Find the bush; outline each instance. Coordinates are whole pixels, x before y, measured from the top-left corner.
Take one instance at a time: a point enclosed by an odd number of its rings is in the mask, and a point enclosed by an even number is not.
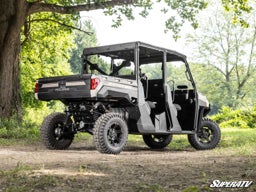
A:
[[[30,139],[34,139],[38,138],[39,134],[39,129],[38,129],[36,124],[24,121],[20,123],[15,118],[12,118],[8,119],[4,119],[6,120],[0,119],[0,138],[3,139],[21,139],[25,138]]]
[[[212,119],[216,121],[222,128],[230,127],[249,128],[255,128],[256,126],[256,106],[255,106],[252,108],[243,109],[239,109],[233,110],[232,108],[226,106],[222,107],[218,114],[212,116]]]
[[[53,112],[59,111],[63,111],[64,107],[63,103],[57,102],[50,102],[48,103],[43,103],[43,105],[38,108],[30,108],[28,107],[23,110],[24,115],[23,116],[22,122],[19,122],[15,116],[9,119],[0,119],[0,139],[8,140],[11,139],[22,139],[37,140],[40,138],[39,134],[39,130],[42,122],[45,116],[46,116]]]

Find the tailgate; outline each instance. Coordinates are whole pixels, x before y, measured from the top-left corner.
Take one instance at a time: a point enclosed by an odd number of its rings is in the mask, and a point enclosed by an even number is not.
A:
[[[51,100],[67,99],[86,98],[90,97],[90,83],[91,75],[87,74],[85,75],[80,75],[64,76],[56,77],[42,78],[38,79],[38,81],[36,87],[36,91],[35,95],[37,99],[46,101]]]

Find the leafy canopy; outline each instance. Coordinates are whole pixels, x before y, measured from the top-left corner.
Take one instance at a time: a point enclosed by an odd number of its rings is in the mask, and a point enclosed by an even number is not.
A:
[[[233,15],[233,23],[240,23],[242,26],[247,27],[249,26],[249,24],[246,19],[245,17],[244,19],[244,13],[250,13],[253,9],[251,3],[254,1],[246,0],[222,0],[222,3],[225,10],[232,13]]]
[[[38,105],[42,105],[42,102],[39,102],[34,99],[34,88],[36,80],[41,77],[54,76],[66,75],[71,73],[70,67],[68,61],[70,57],[69,50],[74,47],[73,42],[73,37],[69,28],[58,23],[51,21],[57,19],[64,21],[67,23],[72,24],[73,20],[72,16],[68,15],[63,15],[48,13],[40,13],[29,16],[27,23],[23,28],[23,33],[21,37],[22,42],[22,48],[20,56],[20,66],[21,72],[20,76],[21,86],[21,94],[23,107],[38,107]]]

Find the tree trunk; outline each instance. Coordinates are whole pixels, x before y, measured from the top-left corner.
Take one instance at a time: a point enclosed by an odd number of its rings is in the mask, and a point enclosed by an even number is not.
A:
[[[21,28],[24,23],[26,17],[27,7],[27,2],[24,0],[0,0],[1,7],[0,8],[0,14],[1,12],[0,21],[1,26],[0,35],[0,118],[8,118],[17,113],[20,117],[21,111],[21,102],[19,94],[19,64],[20,42],[20,36]]]

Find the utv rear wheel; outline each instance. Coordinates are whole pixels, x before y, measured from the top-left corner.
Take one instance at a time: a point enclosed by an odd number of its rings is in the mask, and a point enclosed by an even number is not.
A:
[[[71,144],[74,138],[74,134],[65,134],[63,133],[67,133],[67,128],[65,125],[65,123],[67,119],[67,115],[62,113],[52,113],[44,119],[44,120],[41,127],[41,137],[45,146],[49,149],[54,149],[63,150],[68,148]],[[71,123],[71,119],[69,119],[68,122]]]
[[[120,114],[116,113],[106,113],[99,117],[96,122],[95,125],[93,133],[93,137],[96,148],[99,152],[103,153],[114,154],[118,154],[122,151],[126,144],[128,136],[128,130],[126,122],[124,120]]]
[[[164,148],[169,145],[172,140],[172,135],[143,135],[143,139],[146,145],[153,149],[160,149]]]
[[[212,149],[216,147],[220,141],[221,137],[221,132],[219,127],[217,123],[209,119],[205,118],[203,120],[202,118],[201,126],[199,129],[198,133],[192,135],[188,135],[188,140],[192,147],[193,147],[198,150],[205,150]]]

